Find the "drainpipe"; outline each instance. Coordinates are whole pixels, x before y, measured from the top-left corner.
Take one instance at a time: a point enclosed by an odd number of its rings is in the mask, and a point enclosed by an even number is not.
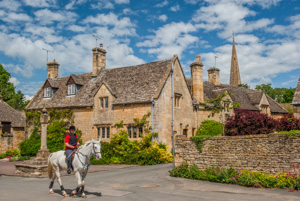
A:
[[[198,124],[199,126],[198,117],[198,109],[199,109],[197,105],[196,109],[197,113],[197,132],[198,130]]]
[[[171,82],[172,88],[172,96],[171,94],[172,98],[172,120],[171,124],[172,128],[172,144],[173,160],[173,168],[175,168],[175,141],[174,136],[175,138],[174,131],[174,66],[172,61],[171,79],[172,83]]]
[[[151,124],[152,130],[151,128],[152,132],[152,145],[154,141],[153,131],[154,133],[154,100],[152,96],[151,101],[152,102],[151,109],[151,116],[152,126]]]

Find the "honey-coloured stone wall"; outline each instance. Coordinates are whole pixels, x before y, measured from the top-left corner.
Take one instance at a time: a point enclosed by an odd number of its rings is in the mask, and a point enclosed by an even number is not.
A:
[[[293,165],[300,165],[300,135],[295,138],[289,137],[285,134],[266,134],[262,135],[236,136],[229,136],[213,137],[203,142],[202,153],[199,152],[195,143],[191,139],[184,136],[176,136],[175,153],[175,166],[178,166],[184,163],[191,165],[196,164],[200,170],[209,167],[224,167],[228,168],[231,167],[238,169],[244,168],[253,171],[265,172],[274,174],[281,172],[295,172]]]

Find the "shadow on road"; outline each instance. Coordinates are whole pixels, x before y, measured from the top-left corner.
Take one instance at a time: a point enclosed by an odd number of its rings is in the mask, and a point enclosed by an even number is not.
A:
[[[92,195],[97,197],[101,197],[102,195],[102,193],[100,192],[96,192],[84,191],[84,192],[88,197],[88,195]],[[75,197],[74,198],[82,196],[80,195],[82,194],[78,192],[77,195],[73,196],[71,196],[71,194],[72,190],[70,189],[65,189],[66,193],[71,197]],[[55,195],[56,194],[62,196],[63,196],[61,192],[61,190],[57,189],[53,189]]]

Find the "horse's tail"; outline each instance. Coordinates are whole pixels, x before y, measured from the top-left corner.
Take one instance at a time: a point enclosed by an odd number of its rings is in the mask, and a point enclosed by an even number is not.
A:
[[[50,159],[52,155],[51,153],[48,158],[48,175],[49,179],[52,179],[53,173],[53,166],[50,160]]]

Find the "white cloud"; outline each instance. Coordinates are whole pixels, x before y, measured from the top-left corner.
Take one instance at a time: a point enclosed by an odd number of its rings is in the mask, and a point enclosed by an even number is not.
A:
[[[174,12],[176,12],[180,10],[180,6],[178,4],[176,5],[171,7],[170,10]]]
[[[169,4],[168,0],[164,0],[164,1],[155,5],[154,7],[161,8],[167,6]]]
[[[90,16],[83,20],[83,23],[91,23],[100,25],[105,26],[109,25],[121,27],[121,28],[128,27],[133,27],[134,25],[128,17],[124,17],[120,19],[119,18],[118,16],[113,13],[108,13],[110,14],[98,14],[95,18],[94,16]]]
[[[70,23],[76,21],[77,17],[78,17],[76,13],[67,11],[62,11],[54,12],[48,9],[43,9],[35,12],[34,15],[36,16],[36,20],[41,22],[40,23],[43,25],[47,25],[51,24],[56,21],[57,22],[68,22]]]
[[[197,29],[192,24],[188,23],[186,24],[182,22],[178,23],[172,23],[162,26],[158,30],[154,31],[154,35],[147,36],[148,39],[142,42],[137,43],[137,47],[144,47],[149,48],[141,51],[145,51],[151,54],[156,54],[158,59],[165,59],[170,57],[174,54],[181,55],[182,52],[194,43],[198,42],[198,38],[189,34],[191,32],[195,32]]]
[[[72,31],[75,32],[85,32],[86,30],[86,28],[82,26],[75,25],[71,25],[67,27],[67,29]]]
[[[115,0],[115,3],[118,4],[129,4],[130,2],[130,0]]]
[[[9,79],[10,84],[11,83],[13,83],[14,86],[16,86],[21,82],[16,79],[18,78],[12,77]]]
[[[74,5],[76,4],[76,0],[71,0],[67,5],[66,3],[65,9],[68,10],[74,9]]]
[[[167,15],[163,14],[164,15],[161,15],[157,18],[161,21],[164,22],[168,19]]]
[[[24,0],[22,1],[26,4],[25,5],[33,7],[46,7],[55,6],[56,4],[56,0]]]
[[[12,11],[17,11],[21,5],[18,1],[12,0],[2,0],[0,3],[0,8],[2,8]]]
[[[10,23],[22,22],[22,21],[24,22],[33,20],[31,18],[31,17],[26,14],[22,13],[13,13],[13,12],[6,14],[6,13],[4,14],[3,12],[2,15],[6,15],[5,14],[7,15],[5,16],[3,16],[2,19],[4,21]]]
[[[207,30],[205,31],[219,30],[218,36],[222,38],[229,38],[234,30],[237,33],[244,33],[259,29],[266,28],[270,25],[274,23],[274,20],[265,18],[254,21],[246,21],[246,17],[255,16],[256,12],[253,11],[246,7],[241,4],[236,3],[232,1],[220,1],[215,4],[211,4],[205,7],[204,6],[197,10],[192,19],[194,22],[198,23],[195,27],[201,28]]]

